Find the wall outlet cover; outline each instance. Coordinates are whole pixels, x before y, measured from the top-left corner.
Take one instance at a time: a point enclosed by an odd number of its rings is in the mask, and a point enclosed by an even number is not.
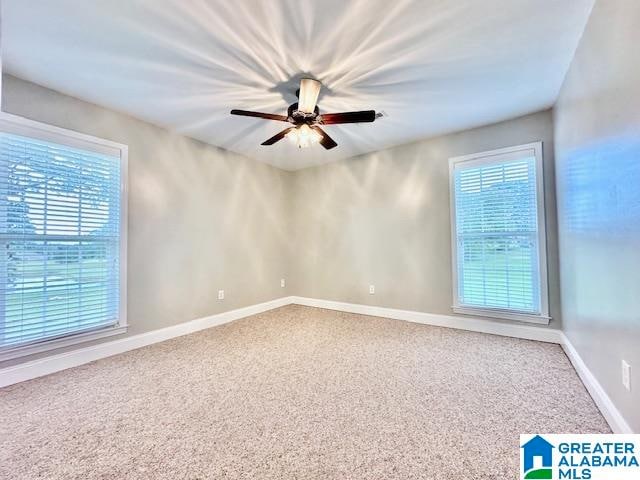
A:
[[[627,361],[623,360],[622,361],[622,383],[626,390],[629,391],[631,390],[630,379],[630,371],[631,367],[629,363]]]

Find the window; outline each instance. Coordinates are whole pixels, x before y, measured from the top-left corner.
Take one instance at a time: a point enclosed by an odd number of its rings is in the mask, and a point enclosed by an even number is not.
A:
[[[536,143],[450,159],[452,221],[454,300],[453,310],[458,313],[473,314],[548,324],[547,276],[542,164],[542,143]]]
[[[126,292],[126,146],[83,135],[5,114],[0,114],[0,360],[123,332],[126,328],[125,296]]]

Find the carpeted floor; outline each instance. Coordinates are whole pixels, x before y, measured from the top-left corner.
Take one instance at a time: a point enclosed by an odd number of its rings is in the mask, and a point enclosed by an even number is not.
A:
[[[520,433],[570,433],[609,432],[608,427],[559,346],[542,343],[297,306],[290,306],[0,390],[0,478],[5,479],[412,479],[495,479],[518,478]]]

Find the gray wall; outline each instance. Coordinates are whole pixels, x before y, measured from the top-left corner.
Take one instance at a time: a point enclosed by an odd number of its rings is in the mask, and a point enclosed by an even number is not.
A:
[[[291,279],[297,295],[317,298],[451,315],[452,296],[448,158],[455,156],[542,140],[544,144],[547,222],[550,288],[551,326],[557,328],[560,324],[555,207],[552,116],[549,110],[505,122],[398,147],[326,165],[294,172],[293,253]],[[368,295],[368,284],[375,284],[376,295]]]
[[[561,292],[565,332],[589,368],[636,432],[640,432],[640,65],[638,54],[640,42],[640,3],[636,0],[597,0],[554,111],[557,167],[561,272]],[[621,362],[623,358],[632,363],[632,394],[623,389],[621,381]]]
[[[544,141],[547,213],[552,327],[560,327],[558,294],[551,112],[547,111],[492,125],[296,172],[286,172],[201,143],[124,115],[75,99],[10,76],[4,76],[3,107],[5,111],[129,145],[129,217],[128,312],[131,335],[287,295],[297,295],[450,315],[452,306],[448,157],[540,140]],[[226,300],[217,301],[217,289],[226,291]],[[376,284],[376,295],[368,295],[368,284]],[[280,288],[280,278],[287,278],[287,289]],[[26,358],[1,364],[7,367]]]
[[[129,145],[128,294],[129,336],[287,295],[287,289],[280,288],[280,279],[286,275],[286,250],[289,194],[287,190],[289,173],[196,141],[124,115],[66,96],[10,76],[4,76],[2,109],[7,112]],[[217,301],[217,289],[225,289],[225,301]],[[17,361],[0,363],[5,367]]]

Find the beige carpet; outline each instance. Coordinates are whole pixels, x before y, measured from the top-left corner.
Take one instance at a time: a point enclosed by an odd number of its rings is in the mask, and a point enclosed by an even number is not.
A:
[[[0,478],[8,479],[517,479],[520,433],[567,433],[606,432],[610,431],[559,346],[554,345],[297,306],[290,306],[0,390]]]

